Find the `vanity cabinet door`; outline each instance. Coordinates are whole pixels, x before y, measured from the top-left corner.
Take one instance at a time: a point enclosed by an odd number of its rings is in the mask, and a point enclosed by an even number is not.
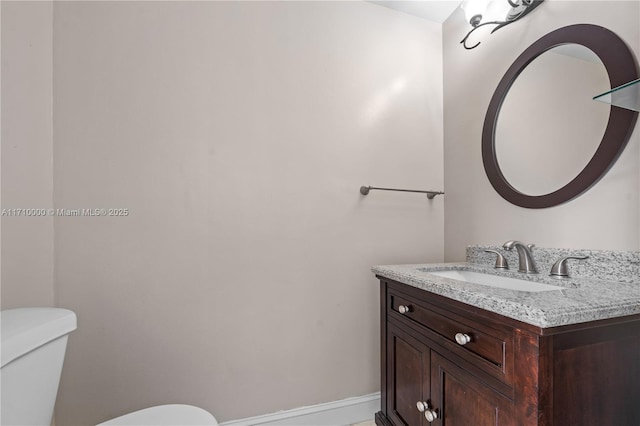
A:
[[[427,425],[423,413],[418,406],[418,402],[429,403],[430,385],[430,349],[410,335],[392,324],[387,322],[387,336],[386,353],[387,366],[386,370],[387,378],[387,416],[395,426],[405,425],[412,426]]]
[[[516,424],[512,416],[512,404],[510,400],[483,384],[474,377],[436,352],[432,351],[431,360],[431,396],[434,409],[439,417],[430,424],[441,426],[487,426],[512,425]]]

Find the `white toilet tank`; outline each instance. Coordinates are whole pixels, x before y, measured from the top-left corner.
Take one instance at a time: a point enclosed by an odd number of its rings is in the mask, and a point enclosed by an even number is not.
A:
[[[52,418],[66,347],[68,334],[77,328],[76,315],[70,310],[54,308],[21,308],[2,311],[0,319],[1,335],[1,364],[0,375],[1,397],[0,425],[50,425]]]

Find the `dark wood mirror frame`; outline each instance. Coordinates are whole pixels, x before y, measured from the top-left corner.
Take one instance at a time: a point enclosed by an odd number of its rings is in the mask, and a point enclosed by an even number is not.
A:
[[[498,116],[502,104],[510,88],[520,74],[533,60],[553,47],[566,44],[577,44],[587,47],[597,55],[605,66],[612,88],[616,87],[638,78],[638,67],[634,54],[620,37],[606,28],[589,24],[577,24],[558,29],[542,37],[526,49],[509,68],[498,85],[490,102],[485,119],[482,135],[482,154],[484,167],[489,180],[497,192],[510,203],[527,208],[545,208],[555,206],[569,201],[586,191],[601,179],[613,165],[623,151],[634,129],[639,113],[611,105],[608,123],[602,140],[594,155],[582,171],[572,180],[560,189],[544,195],[534,196],[521,193],[509,184],[499,167],[496,155],[494,140]]]

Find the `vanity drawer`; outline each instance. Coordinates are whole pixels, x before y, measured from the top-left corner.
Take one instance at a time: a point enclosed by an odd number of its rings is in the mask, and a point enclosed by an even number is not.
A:
[[[452,314],[447,316],[438,308],[394,292],[388,292],[388,305],[395,315],[401,316],[421,325],[436,333],[463,350],[475,355],[497,367],[504,373],[507,361],[506,348],[510,343],[510,337],[504,333],[490,333],[484,328],[466,318],[451,318]],[[460,341],[455,340],[457,335]],[[495,335],[503,334],[503,336]]]

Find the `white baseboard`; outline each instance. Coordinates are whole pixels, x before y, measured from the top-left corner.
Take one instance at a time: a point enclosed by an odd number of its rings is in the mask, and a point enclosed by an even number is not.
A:
[[[299,426],[344,426],[373,419],[376,412],[380,410],[380,391],[369,395],[354,397],[332,402],[297,408],[259,416],[225,422],[221,423],[220,426],[254,426],[258,425]]]

